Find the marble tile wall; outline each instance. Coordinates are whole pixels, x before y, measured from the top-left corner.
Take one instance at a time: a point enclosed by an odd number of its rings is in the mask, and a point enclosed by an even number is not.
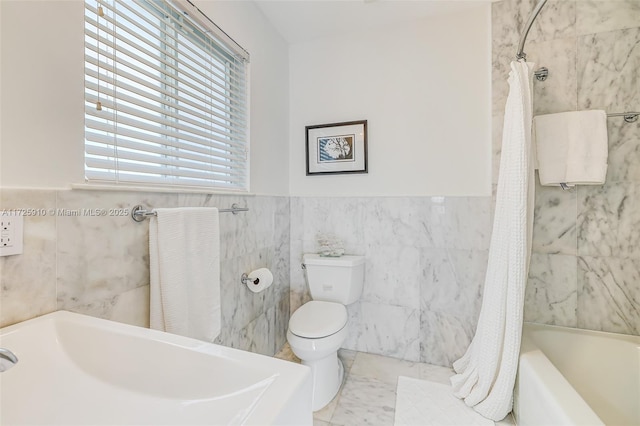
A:
[[[608,122],[609,150],[609,165],[606,183],[602,186],[581,186],[572,191],[563,191],[558,188],[537,186],[532,260],[525,304],[525,320],[535,322],[639,335],[640,328],[640,122],[626,123],[620,118],[610,118]],[[638,111],[640,106],[640,2],[636,0],[594,1],[550,1],[543,9],[532,29],[525,48],[528,60],[549,68],[551,76],[544,82],[534,81],[534,114],[589,109],[603,109],[609,112]],[[506,83],[509,63],[515,55],[520,32],[536,0],[504,0],[493,4],[492,14],[493,34],[493,73],[494,165],[500,153],[501,125],[508,87]],[[494,183],[498,172],[494,167]]]
[[[25,218],[25,254],[0,258],[0,327],[57,310],[63,309],[141,326],[149,326],[149,309],[148,222],[136,223],[129,217],[105,217],[75,216],[71,214],[82,209],[128,209],[138,203],[150,207],[211,206],[226,207],[234,203],[251,208],[248,213],[220,214],[221,261],[222,331],[217,343],[272,356],[286,341],[285,334],[289,316],[289,197],[180,194],[71,190],[67,191],[8,189],[3,188],[0,194],[0,209],[41,209],[48,213]],[[260,267],[269,267],[274,275],[274,284],[264,292],[254,294],[240,283],[241,274]]]
[[[353,350],[448,366],[464,353],[473,335],[479,311],[490,237],[491,197],[358,197],[354,198],[332,197],[292,197],[291,202],[291,312],[310,299],[305,276],[301,266],[303,253],[316,252],[316,234],[332,232],[344,240],[346,253],[366,255],[365,283],[361,300],[349,306],[349,334],[344,347]]]
[[[316,251],[316,233],[333,232],[344,239],[347,252],[367,256],[365,291],[360,301],[349,306],[350,330],[344,348],[446,366],[463,354],[474,333],[479,311],[491,229],[492,197],[287,197],[171,194],[89,191],[1,190],[0,209],[17,208],[68,209],[129,207],[141,203],[148,206],[227,206],[236,201],[252,210],[237,216],[221,214],[223,327],[218,343],[272,355],[284,344],[289,314],[310,298],[301,264],[303,253]],[[620,119],[610,119],[609,124],[610,162],[606,185],[567,191],[537,186],[533,250],[524,317],[528,321],[633,334],[640,333],[640,123],[628,124]],[[148,325],[148,224],[135,224],[127,217],[98,218],[51,215],[26,218],[24,255],[0,258],[0,327],[61,308],[143,326]],[[531,31],[526,47],[529,60],[550,68],[550,78],[544,83],[534,82],[535,114],[601,107],[612,112],[640,109],[640,3],[636,1],[549,1]],[[535,4],[535,0],[504,0],[493,4],[493,127],[494,177],[496,181],[509,63],[514,57],[521,27]],[[274,272],[275,284],[264,293],[252,294],[239,284],[240,273],[265,265]]]
[[[361,300],[349,307],[350,333],[344,348],[447,366],[464,352],[474,333],[481,300],[492,219],[492,198],[438,197],[386,197],[348,198],[295,197],[291,198],[291,312],[310,298],[301,265],[302,253],[315,251],[315,235],[320,232],[333,232],[344,239],[347,252],[367,256],[365,291]],[[609,124],[610,163],[606,185],[580,188],[572,191],[537,186],[533,249],[525,306],[525,321],[634,334],[640,334],[640,185],[640,123],[628,124],[620,119],[610,119]],[[532,28],[525,50],[529,60],[550,68],[549,80],[534,83],[534,114],[594,108],[615,112],[640,109],[640,2],[636,1],[549,1]],[[493,49],[493,122],[494,184],[497,180],[509,65],[515,54],[521,29],[537,0],[503,0],[492,5]]]

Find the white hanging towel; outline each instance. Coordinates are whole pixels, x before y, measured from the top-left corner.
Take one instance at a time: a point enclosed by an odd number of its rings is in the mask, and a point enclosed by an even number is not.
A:
[[[220,334],[221,325],[219,228],[218,210],[214,208],[177,208],[173,209],[156,209],[157,216],[151,218],[149,229],[150,267],[150,324],[151,328],[211,342]]]
[[[534,130],[537,160],[541,185],[552,186],[563,184],[570,186],[581,184],[591,185],[604,183],[606,177],[608,153],[607,118],[606,112],[601,110],[590,110],[586,111],[576,111],[536,116],[534,120]]]
[[[475,336],[465,354],[452,365],[457,374],[451,378],[454,394],[482,415],[493,420],[501,420],[511,411],[514,386],[518,363],[523,316],[524,294],[530,256],[533,215],[534,173],[531,139],[532,106],[531,85],[533,63],[512,61],[509,79],[510,91],[507,100],[503,131],[502,150],[494,221],[481,310]]]

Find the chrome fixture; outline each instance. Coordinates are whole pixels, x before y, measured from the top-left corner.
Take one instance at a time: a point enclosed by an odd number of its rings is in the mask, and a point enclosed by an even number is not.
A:
[[[521,35],[516,56],[516,60],[520,61],[521,60],[526,61],[526,54],[524,51],[525,42],[533,23],[548,0],[540,0],[529,17],[524,28],[524,30]],[[623,112],[621,113],[613,113],[607,114],[607,117],[615,117],[622,116],[627,123],[633,123],[637,121],[640,114],[639,112]],[[535,78],[539,81],[545,81],[549,75],[549,70],[545,67],[541,67],[534,72]]]
[[[242,284],[246,285],[249,283],[251,283],[255,285],[259,284],[259,278],[251,279],[247,273],[243,273],[241,277],[241,280]]]
[[[541,0],[535,7],[526,24],[525,29],[521,35],[516,56],[517,60],[526,60],[526,54],[524,51],[524,46],[529,32],[533,23],[537,17],[544,5],[546,4],[547,0]]]
[[[7,349],[3,348],[0,348],[0,358],[3,358],[9,361],[13,364],[17,364],[18,363],[18,359],[16,355],[11,351]]]
[[[542,67],[540,68],[534,72],[534,75],[538,81],[544,81],[547,79],[549,72],[548,68],[544,67]]]
[[[638,116],[640,116],[640,112],[625,112],[621,113],[613,113],[607,114],[607,117],[616,117],[621,116],[623,117],[625,122],[630,123],[636,122],[638,120]]]
[[[142,222],[148,217],[157,216],[157,213],[153,210],[147,210],[141,205],[137,205],[132,208],[131,215],[132,219],[137,222]],[[221,213],[227,213],[229,212],[235,215],[239,212],[249,211],[249,209],[244,207],[240,207],[237,203],[233,203],[230,209],[219,209],[218,211]]]

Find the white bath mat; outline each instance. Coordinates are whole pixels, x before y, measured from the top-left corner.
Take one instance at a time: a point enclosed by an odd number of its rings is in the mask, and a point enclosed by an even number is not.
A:
[[[466,405],[463,401],[454,396],[450,385],[400,376],[398,380],[394,426],[494,426],[494,422],[485,418]]]

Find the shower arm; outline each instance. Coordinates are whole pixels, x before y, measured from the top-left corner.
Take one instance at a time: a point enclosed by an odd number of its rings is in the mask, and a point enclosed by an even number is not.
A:
[[[541,10],[548,0],[540,0],[534,9],[527,22],[524,30],[521,36],[516,55],[517,60],[526,60],[526,54],[524,51],[524,46],[529,32],[533,23],[537,17]]]

